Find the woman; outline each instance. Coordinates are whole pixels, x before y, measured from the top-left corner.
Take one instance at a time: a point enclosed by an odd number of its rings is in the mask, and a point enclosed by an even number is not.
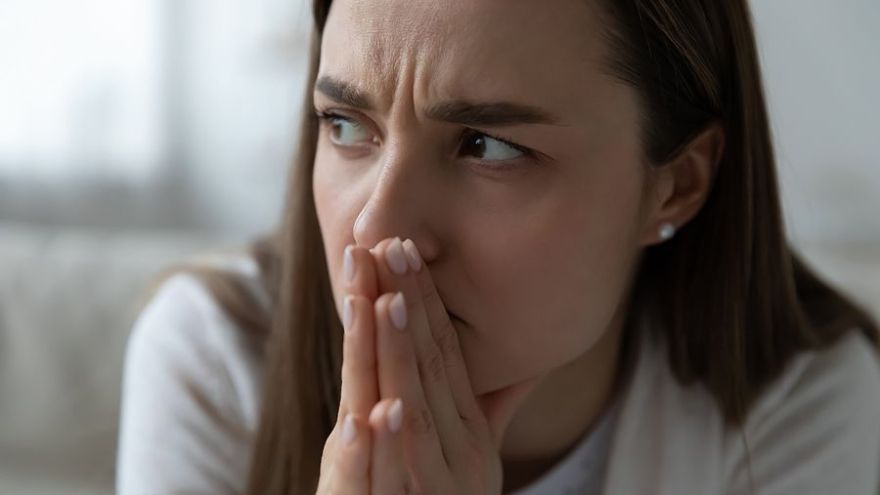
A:
[[[224,269],[191,268],[166,280],[136,323],[128,348],[120,439],[119,492],[377,493],[864,494],[877,492],[880,449],[880,379],[876,359],[877,327],[870,317],[814,274],[786,242],[754,34],[746,1],[691,0],[543,2],[339,0],[315,2],[315,33],[306,114],[282,226]]]

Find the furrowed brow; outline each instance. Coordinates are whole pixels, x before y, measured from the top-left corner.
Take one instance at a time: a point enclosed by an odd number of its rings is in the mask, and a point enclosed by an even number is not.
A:
[[[507,126],[521,124],[536,124],[561,125],[558,118],[537,107],[509,102],[474,103],[462,100],[454,100],[433,105],[427,109],[426,114],[429,118],[440,121],[478,127]],[[364,110],[369,110],[373,108],[370,98],[352,84],[327,76],[322,76],[316,82],[315,89],[338,103]]]
[[[319,91],[335,101],[356,108],[368,110],[372,108],[372,104],[367,96],[353,85],[329,76],[322,76],[316,82],[315,88]]]
[[[531,106],[508,102],[472,103],[465,101],[451,101],[438,104],[429,108],[426,113],[430,118],[441,121],[473,126],[505,126],[521,124],[537,124],[560,125],[558,119],[544,110]]]

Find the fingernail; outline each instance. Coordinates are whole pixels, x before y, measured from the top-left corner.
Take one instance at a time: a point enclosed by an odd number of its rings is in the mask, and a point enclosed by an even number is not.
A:
[[[402,402],[400,398],[397,398],[392,404],[389,409],[388,414],[388,425],[389,429],[392,433],[396,433],[399,430],[402,423]]]
[[[348,413],[345,418],[343,427],[342,436],[342,440],[344,445],[348,445],[352,443],[356,435],[356,428],[351,413]]]
[[[373,406],[370,412],[369,417],[369,421],[371,425],[379,421],[380,417],[382,413],[382,402],[376,402]]]
[[[407,263],[402,244],[399,238],[395,238],[389,245],[385,252],[385,255],[387,263],[392,272],[398,275],[402,275],[406,273],[407,267]]]
[[[413,241],[411,239],[407,239],[403,242],[403,246],[408,258],[410,266],[414,271],[418,272],[421,266],[421,258],[417,248]]]
[[[349,332],[351,328],[353,317],[353,300],[352,296],[348,295],[344,297],[343,312],[343,319],[344,331]]]
[[[353,257],[351,252],[353,247],[352,245],[347,245],[344,251],[344,275],[347,282],[351,283],[354,277],[354,272],[355,270]]]
[[[402,331],[406,326],[407,316],[405,300],[402,293],[398,292],[392,299],[389,305],[390,318],[394,326]]]

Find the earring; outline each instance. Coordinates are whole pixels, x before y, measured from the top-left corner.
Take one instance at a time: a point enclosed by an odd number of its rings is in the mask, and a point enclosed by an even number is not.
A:
[[[660,227],[659,234],[660,238],[665,241],[673,237],[676,231],[675,226],[671,223],[666,222]]]

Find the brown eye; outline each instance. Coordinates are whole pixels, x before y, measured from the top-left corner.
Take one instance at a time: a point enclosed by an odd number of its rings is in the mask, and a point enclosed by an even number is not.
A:
[[[482,133],[476,132],[471,132],[466,134],[463,140],[462,153],[472,156],[484,161],[508,161],[528,155],[524,150],[517,146],[500,139],[492,137]]]

